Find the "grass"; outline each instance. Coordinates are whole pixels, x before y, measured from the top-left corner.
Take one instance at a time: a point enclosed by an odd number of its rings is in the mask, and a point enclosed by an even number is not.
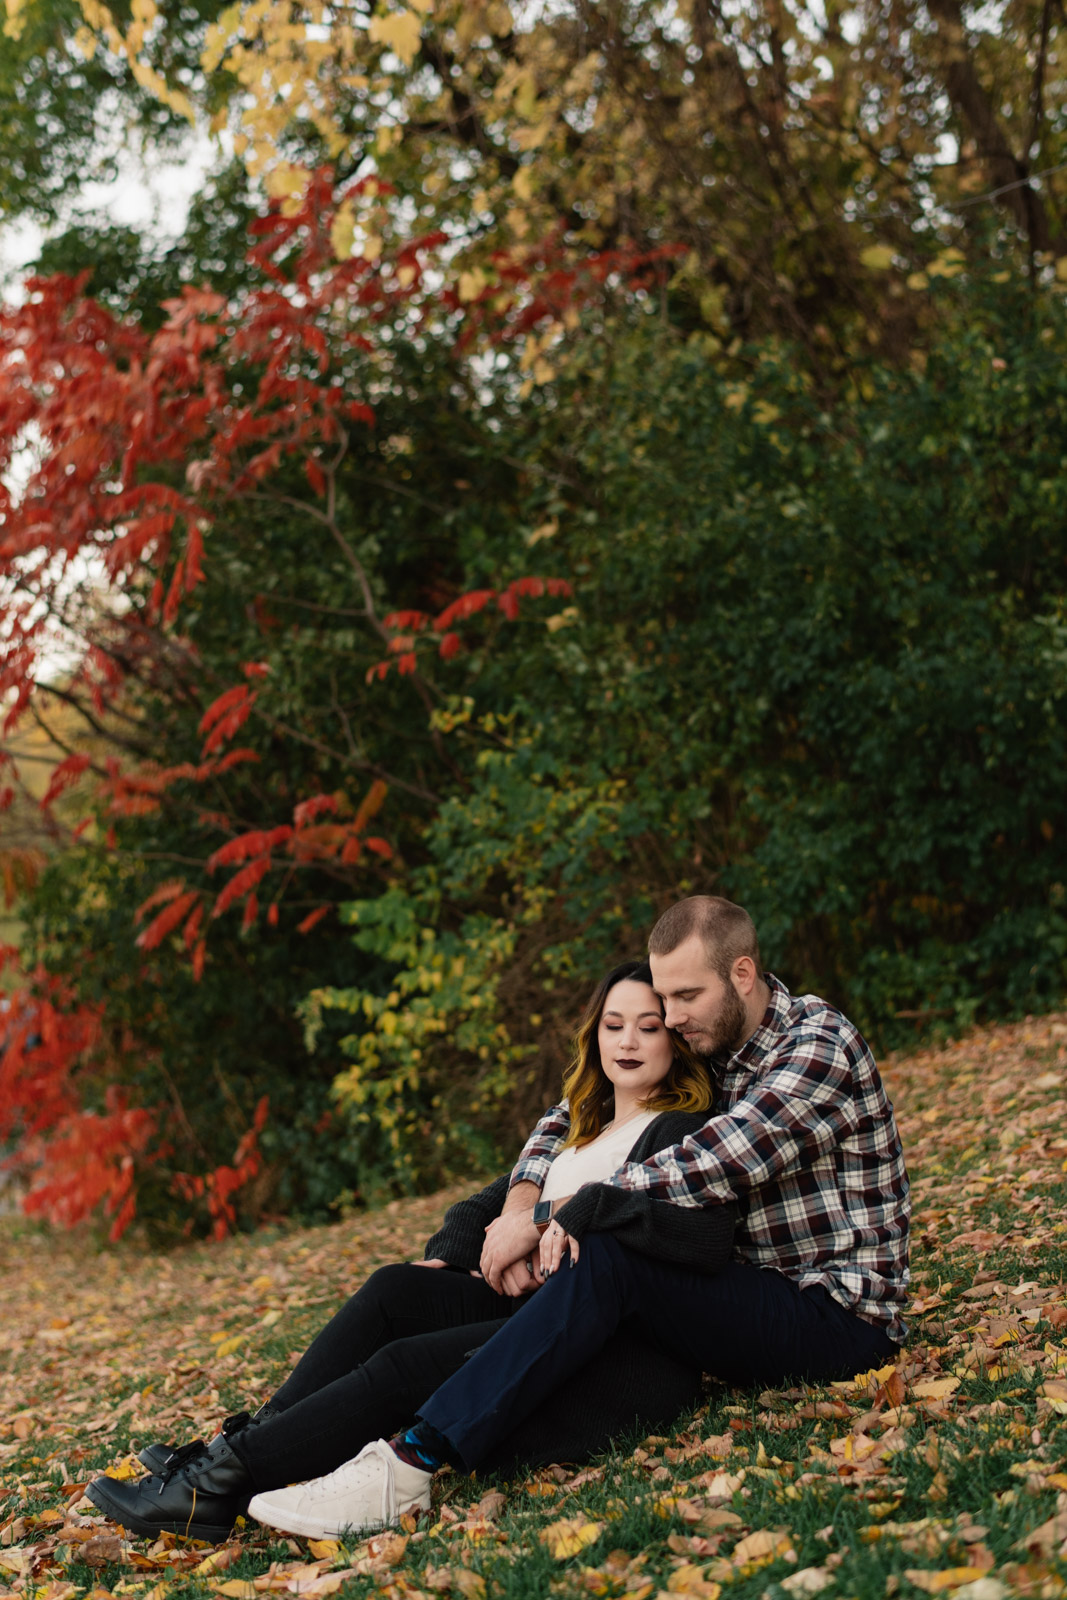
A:
[[[9,1218],[0,1223],[0,1270],[5,1306],[0,1353],[0,1593],[41,1600],[110,1594],[248,1600],[261,1593],[471,1597],[725,1595],[725,1600],[784,1600],[815,1593],[858,1600],[941,1592],[971,1600],[1067,1594],[1067,1150],[1067,1019],[1050,1017],[978,1032],[955,1044],[888,1061],[884,1075],[900,1116],[915,1197],[913,1333],[894,1370],[825,1388],[734,1392],[709,1382],[704,1404],[666,1437],[629,1441],[583,1470],[565,1466],[515,1480],[442,1474],[432,1517],[375,1540],[318,1544],[268,1538],[259,1527],[240,1530],[220,1553],[170,1540],[124,1541],[80,1497],[80,1484],[154,1438],[184,1439],[211,1429],[221,1415],[264,1399],[320,1324],[379,1263],[414,1256],[455,1193],[394,1205],[337,1226],[191,1247],[163,1258],[128,1247],[104,1253]]]

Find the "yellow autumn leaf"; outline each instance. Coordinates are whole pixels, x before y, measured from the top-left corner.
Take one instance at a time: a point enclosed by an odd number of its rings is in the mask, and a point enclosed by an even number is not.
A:
[[[950,248],[942,253],[926,267],[928,277],[940,277],[951,278],[963,271],[966,263],[962,252]]]
[[[824,1567],[810,1566],[790,1574],[779,1580],[781,1587],[796,1600],[803,1600],[803,1597],[814,1596],[833,1583],[832,1573]]]
[[[336,212],[330,227],[330,243],[335,256],[340,262],[348,259],[352,256],[355,228],[355,220],[351,206],[343,203]]]
[[[127,1455],[119,1464],[105,1468],[104,1476],[120,1481],[130,1481],[144,1476],[146,1470],[142,1463],[133,1455]]]
[[[970,1566],[964,1566],[938,1571],[931,1571],[920,1569],[905,1569],[904,1575],[912,1584],[928,1593],[939,1593],[973,1582],[986,1575],[986,1569]]]
[[[213,1586],[213,1590],[216,1595],[228,1596],[228,1600],[257,1600],[257,1591],[252,1581],[235,1579]]]
[[[1037,1392],[1057,1415],[1067,1415],[1067,1381],[1060,1379],[1052,1379],[1046,1381]]]
[[[670,1594],[681,1594],[694,1596],[701,1600],[717,1600],[723,1589],[719,1583],[706,1579],[701,1568],[692,1562],[685,1562],[672,1573],[666,1584],[666,1592]]]
[[[4,35],[15,40],[21,36],[25,23],[24,8],[25,0],[6,0],[6,18],[3,29]]]
[[[892,266],[894,253],[891,248],[885,245],[870,245],[860,252],[860,260],[863,266],[871,270],[880,271],[887,270]]]
[[[789,1534],[785,1530],[759,1529],[739,1541],[729,1558],[736,1567],[752,1561],[781,1558],[795,1559]]]
[[[715,1472],[701,1479],[701,1484],[707,1499],[711,1501],[729,1499],[740,1489],[746,1475],[743,1469],[740,1473]]]
[[[202,1560],[193,1570],[195,1575],[202,1576],[223,1570],[232,1563],[241,1552],[241,1547],[237,1545],[227,1545],[213,1551]]]
[[[476,299],[485,287],[487,280],[484,273],[479,269],[461,272],[458,282],[457,290],[460,301],[464,303],[468,303]]]
[[[333,1559],[338,1553],[340,1549],[339,1541],[332,1539],[308,1539],[308,1550],[316,1560],[325,1559]]]
[[[295,163],[283,162],[273,168],[266,175],[264,182],[265,191],[270,198],[281,199],[302,195],[305,189],[310,175],[307,168]]]
[[[458,1566],[452,1569],[451,1577],[452,1587],[466,1600],[485,1600],[486,1592],[486,1585],[483,1577],[462,1566]]]
[[[539,1537],[555,1560],[563,1560],[577,1554],[584,1548],[596,1542],[605,1524],[590,1522],[579,1516],[553,1522],[541,1531]]]
[[[936,1400],[946,1398],[955,1392],[960,1386],[960,1378],[953,1376],[934,1378],[921,1380],[912,1386],[912,1393],[915,1398]]]
[[[406,66],[410,66],[419,49],[421,30],[420,18],[412,11],[373,16],[368,27],[368,37],[373,42],[384,44],[396,54]]]
[[[224,1340],[218,1344],[215,1352],[218,1357],[222,1357],[227,1356],[236,1352],[244,1342],[244,1335],[238,1334]]]

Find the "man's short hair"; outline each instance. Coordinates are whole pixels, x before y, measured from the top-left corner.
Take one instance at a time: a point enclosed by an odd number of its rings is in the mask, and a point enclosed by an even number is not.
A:
[[[743,908],[721,897],[702,895],[684,899],[671,906],[657,921],[648,939],[649,955],[667,955],[693,935],[699,936],[713,970],[725,981],[729,981],[734,963],[739,957],[746,956],[753,958],[759,978],[763,976],[757,935],[752,919]]]

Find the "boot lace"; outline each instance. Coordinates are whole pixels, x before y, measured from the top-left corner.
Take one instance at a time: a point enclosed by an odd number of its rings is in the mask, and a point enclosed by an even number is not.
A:
[[[162,1493],[168,1482],[183,1468],[206,1453],[209,1447],[203,1440],[197,1439],[175,1450],[158,1474],[160,1485],[158,1493]]]

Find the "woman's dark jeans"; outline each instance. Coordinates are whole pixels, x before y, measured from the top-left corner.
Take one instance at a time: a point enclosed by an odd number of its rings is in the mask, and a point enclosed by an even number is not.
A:
[[[458,1271],[402,1264],[380,1268],[321,1331],[269,1404],[270,1413],[230,1438],[259,1491],[325,1474],[356,1454],[367,1443],[408,1426],[436,1390],[463,1367],[466,1358],[497,1333],[526,1302],[498,1295],[482,1280]],[[556,1461],[583,1461],[609,1447],[612,1439],[633,1430],[658,1431],[700,1400],[700,1370],[663,1354],[628,1328],[620,1328],[591,1362],[560,1384],[535,1416],[504,1433],[480,1464],[499,1471]]]

